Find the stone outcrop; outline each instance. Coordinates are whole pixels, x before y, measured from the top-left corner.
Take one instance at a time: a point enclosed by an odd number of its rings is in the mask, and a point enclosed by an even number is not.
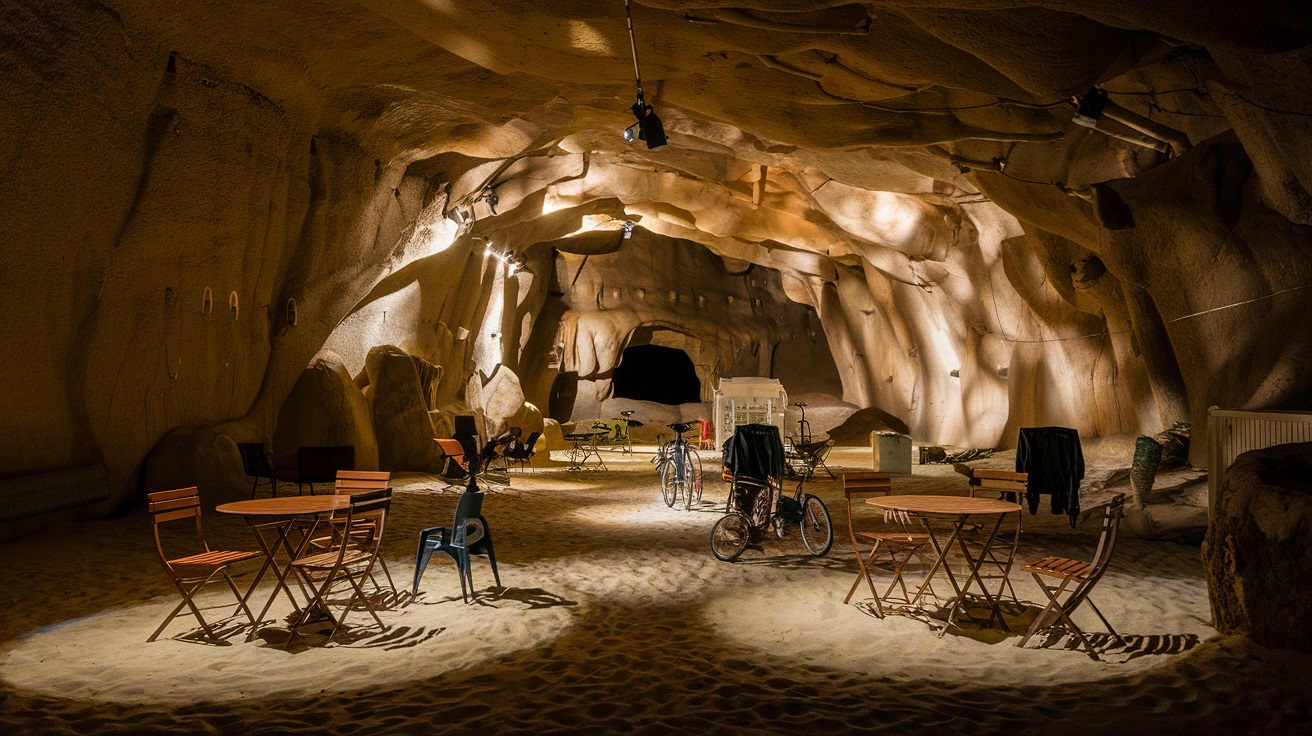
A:
[[[1222,633],[1246,633],[1263,645],[1312,651],[1312,631],[1307,624],[1312,618],[1312,533],[1312,442],[1279,446],[1243,453],[1225,473],[1214,503],[1212,522],[1206,536],[1203,556],[1209,583],[1214,624]]]
[[[274,453],[294,453],[300,446],[321,446],[354,445],[355,467],[360,470],[376,470],[379,466],[378,444],[375,437],[370,403],[337,357],[329,353],[320,355],[304,372],[293,388],[280,413],[272,445]]]
[[[368,383],[364,393],[368,400],[378,444],[378,465],[381,470],[399,471],[406,470],[435,472],[440,469],[442,455],[433,440],[436,434],[429,412],[416,359],[393,346],[381,346],[370,351],[366,359]]]

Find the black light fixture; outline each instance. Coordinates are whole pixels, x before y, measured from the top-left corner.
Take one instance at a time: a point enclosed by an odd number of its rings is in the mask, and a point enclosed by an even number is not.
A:
[[[1105,90],[1095,87],[1076,100],[1076,112],[1071,122],[1090,128],[1096,128],[1098,120],[1101,116],[1108,102],[1108,95]]]
[[[631,108],[637,122],[624,130],[624,137],[626,141],[644,140],[650,150],[665,145],[667,140],[662,123],[655,113],[653,107],[645,102],[638,61],[629,0],[625,0],[625,10],[634,63],[637,92],[636,101]]]
[[[497,214],[495,207],[499,202],[499,198],[495,191],[489,187],[484,190],[480,196],[480,199],[485,202],[490,212],[494,216],[498,215]]]

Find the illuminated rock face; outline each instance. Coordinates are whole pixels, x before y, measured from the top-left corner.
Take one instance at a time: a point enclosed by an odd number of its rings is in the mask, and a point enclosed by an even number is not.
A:
[[[436,429],[458,410],[537,423],[562,360],[600,401],[617,357],[633,341],[680,342],[704,376],[770,372],[899,417],[920,440],[976,446],[1010,445],[1020,425],[1063,424],[1088,435],[1155,431],[1181,418],[1202,426],[1207,405],[1312,409],[1312,337],[1303,318],[1312,299],[1312,173],[1307,162],[1311,11],[1285,3],[1189,4],[1118,0],[848,4],[792,12],[793,5],[750,1],[734,9],[660,0],[633,7],[647,93],[671,140],[654,151],[622,141],[634,89],[622,14],[614,3],[426,2],[404,0],[326,7],[262,0],[230,13],[209,3],[55,0],[37,5],[10,2],[0,23],[5,176],[0,177],[0,292],[5,306],[0,471],[11,474],[102,462],[109,466],[116,507],[130,501],[144,467],[148,485],[198,482],[210,497],[242,493],[234,442],[272,440],[287,398],[319,351],[332,352],[359,385],[369,350],[390,344],[443,371],[428,398]],[[1113,94],[1096,130],[1074,125],[1067,100],[1099,84]],[[642,253],[612,250],[627,220]],[[532,409],[510,410],[516,382]],[[592,254],[577,284],[560,280]]]

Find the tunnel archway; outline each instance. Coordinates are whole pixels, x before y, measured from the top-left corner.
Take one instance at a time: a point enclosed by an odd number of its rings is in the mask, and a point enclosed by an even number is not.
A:
[[[656,345],[649,344],[631,346],[625,349],[613,375],[613,396],[672,405],[686,403],[695,403],[701,401],[701,383],[691,359],[684,350]]]

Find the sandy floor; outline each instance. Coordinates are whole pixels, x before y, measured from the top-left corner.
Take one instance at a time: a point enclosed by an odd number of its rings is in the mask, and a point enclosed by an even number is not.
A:
[[[837,537],[829,557],[809,557],[794,535],[730,564],[713,560],[707,542],[724,486],[708,479],[705,505],[692,513],[661,504],[656,476],[642,451],[631,458],[608,454],[609,472],[532,471],[484,502],[498,549],[503,589],[494,589],[486,560],[475,559],[474,576],[484,594],[473,604],[462,603],[453,566],[434,563],[421,582],[419,598],[381,613],[389,628],[381,633],[358,611],[333,643],[314,637],[285,649],[282,619],[248,643],[242,628],[230,626],[223,647],[196,641],[190,620],[179,618],[155,644],[144,640],[176,602],[159,568],[145,514],[67,527],[1,548],[0,733],[430,733],[436,727],[455,732],[845,732],[863,730],[896,733],[1294,733],[1312,724],[1312,657],[1263,649],[1241,639],[1217,637],[1208,624],[1207,596],[1196,546],[1124,537],[1094,599],[1132,646],[1108,648],[1102,663],[1070,649],[1070,641],[1045,639],[1019,650],[1006,632],[953,627],[940,640],[935,618],[873,617],[868,602],[841,603],[855,573],[840,485],[827,479],[807,486],[831,508]],[[400,475],[384,552],[398,583],[408,589],[418,529],[450,521],[457,497],[430,476]],[[1073,531],[1062,517],[1026,516],[1021,559],[1050,554],[1088,557],[1096,540],[1100,497],[1085,499],[1092,516]],[[964,492],[965,481],[945,466],[924,466],[895,486],[902,492]],[[212,547],[250,548],[250,533],[241,520],[209,512],[204,519]],[[869,450],[836,449],[830,465],[869,468]],[[1042,599],[1028,575],[1012,577],[1021,600]],[[1090,611],[1076,616],[1086,630],[1099,630]],[[221,606],[223,590],[214,586],[204,600]]]

